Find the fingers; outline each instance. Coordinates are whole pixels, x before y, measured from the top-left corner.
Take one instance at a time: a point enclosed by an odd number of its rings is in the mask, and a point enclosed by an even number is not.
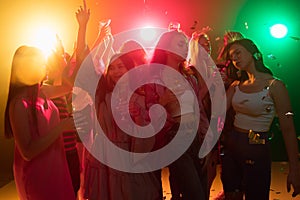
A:
[[[77,14],[85,12],[85,13],[90,14],[90,9],[88,9],[85,7],[80,6],[76,13]]]
[[[298,194],[294,191],[292,195],[292,197],[296,197],[297,195]]]
[[[294,187],[294,190],[292,194],[292,197],[296,197],[299,193],[300,192],[296,190],[298,189]],[[291,190],[291,183],[287,182],[287,191],[290,192]]]
[[[86,4],[86,0],[83,0],[84,10],[88,9],[87,8]]]
[[[75,13],[77,19],[79,18],[84,19],[88,19],[90,15],[90,9],[83,8],[81,5],[80,7]]]
[[[294,188],[294,192],[293,192],[292,197],[296,197],[297,195],[299,195],[300,192],[299,187],[297,188],[297,186],[293,187]],[[293,185],[294,186],[294,185]]]
[[[100,33],[107,36],[111,34],[111,27],[109,26],[100,26],[99,29],[100,27],[99,31]]]
[[[77,10],[75,14],[76,14],[77,17],[81,12],[82,14],[83,9],[81,5],[80,8]]]

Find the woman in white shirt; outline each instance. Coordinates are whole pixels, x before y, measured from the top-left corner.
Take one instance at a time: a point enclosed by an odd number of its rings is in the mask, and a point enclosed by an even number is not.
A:
[[[289,159],[289,173],[287,179],[287,187],[289,192],[292,184],[294,190],[293,197],[300,193],[300,170],[298,158],[298,147],[293,119],[293,114],[289,97],[288,92],[283,82],[274,78],[272,73],[263,63],[262,55],[255,44],[250,39],[241,39],[228,44],[226,48],[228,57],[232,62],[236,68],[240,70],[245,79],[240,81],[235,81],[229,88],[227,92],[228,102],[228,107],[232,106],[236,112],[234,122],[234,130],[227,136],[225,144],[225,153],[222,164],[222,180],[226,198],[231,199],[243,199],[243,194],[248,199],[269,199],[269,193],[271,178],[271,167],[270,144],[268,140],[268,132],[275,115],[278,116]]]

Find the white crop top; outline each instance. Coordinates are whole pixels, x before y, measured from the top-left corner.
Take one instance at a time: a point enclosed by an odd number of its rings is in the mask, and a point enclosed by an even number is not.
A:
[[[248,130],[252,130],[258,132],[268,132],[275,115],[275,109],[273,100],[270,96],[269,91],[269,87],[264,88],[262,91],[253,93],[247,93],[240,91],[239,86],[236,86],[232,101],[232,105],[236,113],[234,121],[234,126],[243,129]]]
[[[194,111],[194,104],[195,106],[194,100],[194,96],[192,91],[191,90],[187,90],[180,96],[180,100],[182,104],[181,111],[181,115],[187,114],[189,113],[193,113]]]

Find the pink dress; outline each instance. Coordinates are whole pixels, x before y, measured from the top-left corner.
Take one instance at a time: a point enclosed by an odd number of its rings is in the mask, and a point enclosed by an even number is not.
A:
[[[23,159],[17,147],[15,147],[14,164],[14,171],[15,181],[20,200],[73,200],[75,198],[64,152],[63,148],[62,137],[60,137],[44,151],[30,161],[27,161]],[[52,101],[48,101],[48,108],[44,108],[44,99],[39,99],[36,105],[36,111],[37,115],[38,127],[34,126],[32,114],[30,114],[32,105],[30,101],[26,99],[20,99],[21,102],[28,110],[31,132],[33,139],[49,133],[49,131],[59,123],[59,116],[58,111]]]

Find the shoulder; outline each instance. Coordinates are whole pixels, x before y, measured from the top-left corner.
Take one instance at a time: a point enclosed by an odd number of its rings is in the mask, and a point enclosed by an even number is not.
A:
[[[281,99],[287,97],[288,97],[288,91],[285,83],[281,80],[277,78],[274,78],[274,79],[270,81],[269,90],[270,88],[270,93],[274,100],[275,99]]]
[[[279,90],[279,91],[284,90],[286,90],[286,84],[281,80],[277,78],[273,78],[275,79],[270,80],[269,85],[271,92],[275,92]]]
[[[28,108],[32,106],[30,101],[23,98],[15,98],[11,100],[9,106],[9,111],[10,115],[14,118],[19,117],[24,118],[23,114],[28,112]]]
[[[285,84],[281,79],[274,77],[275,78],[270,81],[273,86],[274,84],[275,88],[277,86],[281,87],[285,87]]]
[[[236,80],[237,81],[232,82],[230,86],[228,87],[227,92],[226,92],[228,96],[232,96],[235,92],[235,88],[240,84],[240,81]]]

